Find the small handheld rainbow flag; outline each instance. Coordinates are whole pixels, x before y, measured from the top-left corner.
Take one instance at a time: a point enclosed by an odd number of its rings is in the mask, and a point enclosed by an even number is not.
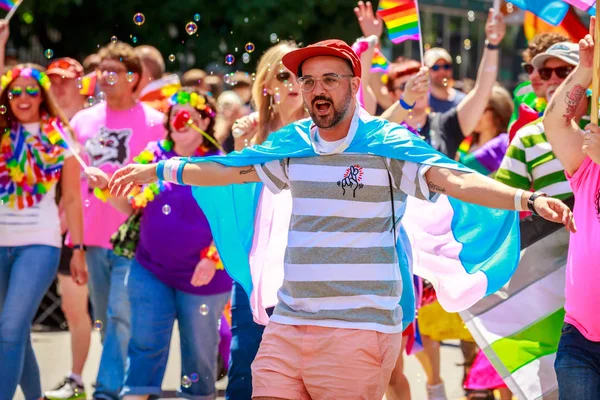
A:
[[[0,0],[0,8],[5,9],[3,10],[9,11],[20,1],[18,0]]]
[[[388,61],[378,48],[375,48],[374,55],[372,59],[372,63],[371,70],[372,73],[386,73],[388,69],[389,65]]]
[[[416,0],[380,0],[379,9],[377,13],[384,21],[388,30],[388,35],[391,41],[396,44],[401,43],[407,40],[420,40],[420,33],[418,7]]]

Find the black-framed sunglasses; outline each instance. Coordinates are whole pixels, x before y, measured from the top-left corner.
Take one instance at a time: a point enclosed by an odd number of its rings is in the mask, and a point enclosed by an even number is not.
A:
[[[524,71],[529,75],[530,75],[534,72],[535,68],[532,64],[523,62],[521,65]]]
[[[542,80],[547,80],[551,79],[553,71],[559,79],[566,79],[573,70],[575,68],[572,66],[561,66],[563,67],[551,68],[547,68],[547,67],[539,69],[538,72]]]
[[[291,78],[291,73],[286,71],[282,72],[279,72],[276,76],[275,78],[280,82],[283,83],[290,80]]]
[[[355,75],[340,75],[333,73],[329,73],[320,78],[315,78],[311,76],[304,76],[298,79],[298,82],[300,86],[302,91],[307,92],[311,92],[314,90],[317,81],[321,81],[325,89],[329,90],[333,90],[337,88],[342,78],[351,78]]]
[[[453,68],[451,64],[444,64],[442,65],[433,65],[431,68],[432,71],[438,71],[441,69],[445,69],[443,70],[447,71]]]

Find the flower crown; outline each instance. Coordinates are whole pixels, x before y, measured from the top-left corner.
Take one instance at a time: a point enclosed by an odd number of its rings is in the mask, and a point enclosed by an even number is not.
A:
[[[43,72],[33,68],[28,67],[26,68],[15,68],[8,71],[3,77],[2,75],[0,83],[3,90],[8,86],[16,79],[21,76],[24,77],[31,77],[37,80],[41,87],[46,90],[49,90],[51,83],[49,77]]]
[[[171,105],[183,105],[190,104],[194,108],[207,114],[210,118],[214,118],[216,114],[214,110],[208,105],[205,97],[195,92],[189,92],[182,90],[176,93],[171,97],[170,102]]]

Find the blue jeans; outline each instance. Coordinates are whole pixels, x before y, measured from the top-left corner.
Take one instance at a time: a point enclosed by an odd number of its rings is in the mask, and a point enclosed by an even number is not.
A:
[[[0,400],[11,400],[19,383],[27,400],[41,398],[41,385],[39,369],[31,343],[31,324],[37,310],[45,294],[56,275],[60,254],[60,248],[44,245],[31,245],[14,247],[0,247]]]
[[[564,400],[587,400],[600,399],[600,342],[593,342],[587,339],[572,325],[565,323],[562,329],[557,355],[555,362],[555,368],[558,380],[559,394],[559,399]]]
[[[132,337],[129,343],[127,369],[124,388],[121,395],[149,395],[153,398],[160,396],[162,383],[168,359],[173,326],[176,318],[179,326],[181,347],[182,377],[186,376],[192,380],[189,387],[181,386],[179,393],[180,397],[196,400],[213,400],[216,396],[215,386],[217,371],[218,348],[220,337],[218,323],[231,293],[227,292],[213,295],[194,295],[169,287],[161,281],[151,272],[134,260],[131,267],[127,285],[132,310]]]
[[[131,261],[124,257],[116,256],[111,250],[99,247],[93,246],[88,248],[86,259],[88,265],[90,298],[92,303],[94,320],[101,321],[102,325],[101,333],[102,337],[103,349],[97,377],[94,398],[118,400],[123,384],[128,343],[130,338],[130,307],[125,284]]]
[[[232,336],[228,375],[228,384],[226,390],[226,400],[250,400],[252,397],[252,380],[251,365],[258,351],[262,338],[263,332],[265,327],[254,322],[247,294],[239,283],[234,281],[232,291],[232,299],[231,310],[232,324],[231,328]]]

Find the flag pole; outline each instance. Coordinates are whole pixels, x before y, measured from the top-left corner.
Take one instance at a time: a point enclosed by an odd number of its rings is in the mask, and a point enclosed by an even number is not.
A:
[[[591,123],[598,125],[599,98],[600,90],[600,78],[599,74],[600,64],[600,46],[597,42],[600,37],[600,22],[599,18],[600,14],[600,9],[598,6],[598,1],[596,1],[596,18],[594,30],[595,35],[594,42],[593,76],[592,87],[592,94]]]
[[[415,0],[415,4],[417,15],[418,20],[419,38],[420,55],[421,65],[424,66],[424,54],[423,37],[421,27],[421,22],[419,10],[418,0]]]
[[[15,13],[22,2],[22,0],[18,0],[5,17],[4,20],[8,22],[12,17]]]

